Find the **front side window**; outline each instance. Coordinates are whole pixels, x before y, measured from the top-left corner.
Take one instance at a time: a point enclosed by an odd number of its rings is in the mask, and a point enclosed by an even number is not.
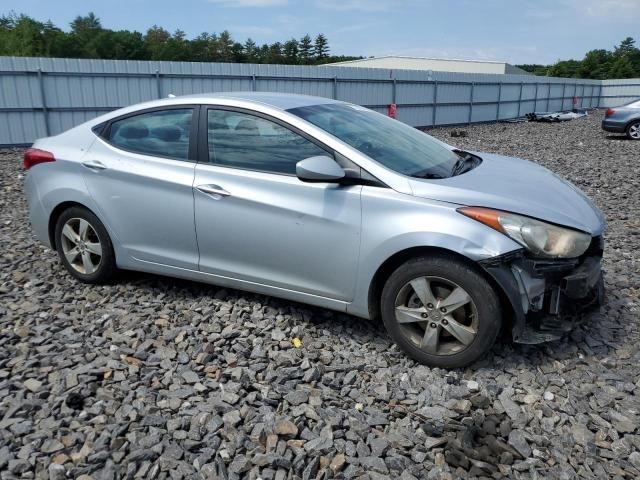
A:
[[[315,144],[282,125],[260,117],[235,111],[210,109],[208,113],[208,139],[209,161],[216,164],[239,168],[284,174],[295,174],[297,162],[306,158],[321,155],[327,155],[327,152]]]
[[[347,104],[322,104],[295,108],[288,111],[324,130],[388,168],[405,175],[421,178],[446,178],[452,175],[453,169],[460,157],[438,140],[408,125],[359,106]]]
[[[183,160],[187,160],[189,156],[189,140],[193,111],[191,108],[173,109],[153,111],[113,121],[107,134],[107,140],[116,147],[137,153],[166,157]]]

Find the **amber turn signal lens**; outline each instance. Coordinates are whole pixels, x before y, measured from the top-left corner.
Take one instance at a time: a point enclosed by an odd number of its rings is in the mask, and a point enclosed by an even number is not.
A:
[[[500,232],[505,233],[505,231],[499,220],[501,214],[505,214],[505,212],[482,207],[464,207],[457,210],[462,214],[480,222]]]

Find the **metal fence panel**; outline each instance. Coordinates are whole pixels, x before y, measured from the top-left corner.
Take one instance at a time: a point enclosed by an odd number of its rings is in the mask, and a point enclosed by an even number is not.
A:
[[[581,97],[581,106],[603,106],[640,95],[640,80],[607,81],[568,79],[515,75],[479,74],[406,70],[366,69],[351,67],[234,64],[185,62],[130,61],[12,57],[0,57],[0,145],[31,143],[35,138],[58,133],[103,113],[120,107],[173,94],[178,95],[217,91],[277,91],[312,95],[343,100],[367,106],[385,114],[389,104],[396,103],[399,120],[414,126],[461,124],[514,118],[533,111],[549,111],[571,108],[573,95]]]
[[[602,81],[600,88],[601,92],[599,96],[601,107],[612,107],[626,104],[640,98],[640,78],[635,79],[626,79],[606,80]]]

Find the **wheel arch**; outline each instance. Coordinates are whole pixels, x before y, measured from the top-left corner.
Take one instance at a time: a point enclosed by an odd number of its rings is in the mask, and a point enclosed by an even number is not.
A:
[[[85,205],[81,203],[74,201],[64,201],[54,207],[49,217],[48,226],[48,234],[51,247],[55,251],[57,248],[55,234],[56,225],[60,216],[61,216],[63,212],[70,208],[74,207],[78,207],[86,209],[94,215],[99,218],[99,216],[91,209]]]
[[[460,261],[476,271],[489,283],[496,293],[499,299],[503,317],[503,329],[510,331],[513,326],[513,318],[515,318],[515,310],[507,294],[497,281],[483,268],[475,261],[456,251],[441,247],[431,246],[409,247],[393,254],[380,265],[373,276],[369,286],[368,297],[369,318],[375,321],[379,321],[381,317],[381,294],[387,279],[397,268],[412,258],[432,256],[445,256]]]
[[[624,131],[626,134],[630,126],[636,123],[640,123],[640,117],[636,117],[634,118],[633,118],[627,122],[624,128]]]

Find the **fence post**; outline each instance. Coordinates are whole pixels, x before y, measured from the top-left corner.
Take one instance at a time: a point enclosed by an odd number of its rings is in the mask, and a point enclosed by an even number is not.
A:
[[[549,105],[551,94],[551,83],[547,83],[548,90],[547,94],[546,103],[546,107],[545,112],[549,113]]]
[[[41,97],[41,101],[44,120],[45,131],[45,135],[48,136],[50,135],[50,131],[48,113],[47,105],[44,86],[42,70],[38,67],[37,74],[38,80],[40,93]]]
[[[518,102],[518,107],[517,118],[519,118],[520,117],[523,89],[524,82],[521,82],[520,85],[519,97]]]
[[[159,70],[156,70],[155,73],[156,83],[156,87],[157,97],[158,99],[162,98],[161,83],[161,79]]]
[[[537,109],[538,93],[539,84],[536,82],[534,105],[534,113]]]
[[[565,81],[563,84],[562,102],[560,111],[564,110],[564,104],[566,91],[566,87],[567,85]]]
[[[438,81],[434,79],[433,86],[434,84],[432,107],[432,127],[436,127],[436,117],[437,101]]]
[[[255,73],[252,73],[251,78],[252,91],[256,91],[257,87],[256,81],[256,77]]]
[[[392,80],[392,103],[394,104],[398,103],[396,102],[397,96],[397,81],[395,77]]]
[[[498,84],[498,93],[497,104],[496,121],[499,121],[500,117],[501,97],[502,88],[502,84],[501,80]]]
[[[338,98],[338,78],[339,77],[335,76],[333,78],[333,99],[337,100]]]
[[[473,108],[474,92],[475,82],[471,82],[470,100],[469,109],[468,124],[472,123]]]

